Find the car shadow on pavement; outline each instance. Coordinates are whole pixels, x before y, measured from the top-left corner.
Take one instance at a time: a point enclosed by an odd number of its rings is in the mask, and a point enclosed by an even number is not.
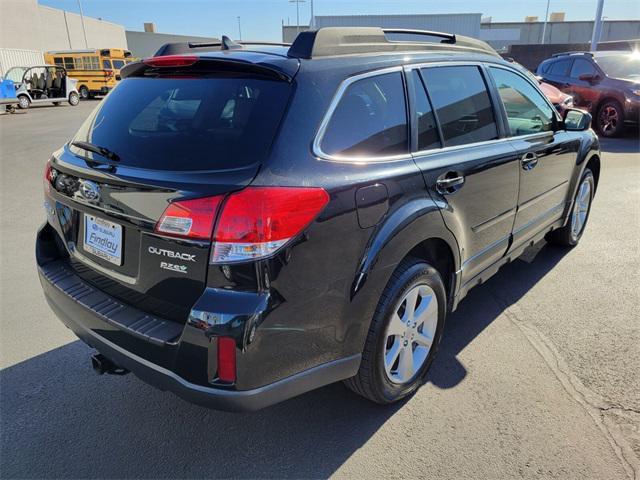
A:
[[[340,384],[328,386],[258,412],[239,414],[212,411],[189,404],[169,393],[163,393],[129,375],[125,377],[95,376],[89,364],[89,348],[77,341],[0,371],[1,478],[183,478],[206,477],[279,478],[324,478],[331,475],[374,435],[381,426],[401,408],[402,404],[386,407],[375,405],[351,393]],[[503,269],[484,286],[474,290],[449,319],[439,354],[429,375],[429,381],[439,388],[453,388],[467,373],[455,356],[501,314],[507,303],[516,301],[543,277],[567,252],[556,247],[544,246]],[[491,290],[499,290],[506,304],[497,301]]]

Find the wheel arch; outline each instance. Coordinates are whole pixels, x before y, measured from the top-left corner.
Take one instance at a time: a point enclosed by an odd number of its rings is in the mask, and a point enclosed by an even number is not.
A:
[[[396,267],[408,256],[414,256],[428,262],[440,273],[447,288],[448,300],[451,306],[457,290],[457,272],[460,267],[460,256],[458,243],[453,234],[446,228],[438,205],[429,198],[420,198],[406,204],[391,215],[373,232],[359,264],[352,286],[352,298],[364,287],[368,279],[374,272],[383,271],[387,274],[377,280],[376,290],[383,290]]]

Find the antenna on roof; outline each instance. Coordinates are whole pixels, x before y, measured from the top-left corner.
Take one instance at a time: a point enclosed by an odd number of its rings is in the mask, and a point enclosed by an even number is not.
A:
[[[242,49],[243,45],[239,43],[234,42],[232,39],[225,35],[222,36],[221,45],[221,49],[223,50],[227,50]]]

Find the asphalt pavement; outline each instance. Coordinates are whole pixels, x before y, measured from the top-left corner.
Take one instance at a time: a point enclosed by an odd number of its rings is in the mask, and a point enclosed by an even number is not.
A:
[[[90,349],[78,341],[56,318],[45,303],[37,277],[33,252],[36,229],[44,218],[41,177],[45,160],[75,132],[97,102],[89,101],[76,106],[39,107],[0,118],[0,478],[177,478],[216,477],[265,478],[520,478],[611,479],[640,478],[640,146],[637,129],[621,139],[604,141],[601,178],[587,231],[578,247],[571,250],[540,244],[471,293],[448,320],[441,349],[426,384],[412,399],[390,408],[372,405],[337,383],[253,414],[232,414],[206,410],[154,389],[131,375],[123,377],[95,376],[89,364]]]

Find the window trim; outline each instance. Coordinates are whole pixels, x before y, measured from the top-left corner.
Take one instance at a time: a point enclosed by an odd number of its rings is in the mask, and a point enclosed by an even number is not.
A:
[[[497,64],[491,64],[486,66],[492,83],[492,87],[496,92],[500,101],[500,105],[499,107],[504,118],[507,119],[505,126],[506,133],[508,139],[521,139],[526,137],[530,137],[554,134],[558,130],[555,130],[561,120],[560,115],[556,108],[541,90],[538,85],[535,85],[527,76],[515,69],[505,65]],[[499,68],[513,73],[519,76],[532,85],[551,109],[554,115],[553,130],[548,132],[539,132],[520,135],[513,135],[508,122],[508,118],[504,104],[499,96],[499,92],[496,86],[490,70],[492,68]]]
[[[322,120],[313,142],[312,149],[315,156],[322,160],[335,162],[360,163],[369,163],[397,161],[412,159],[411,146],[411,130],[412,120],[409,114],[409,103],[407,93],[407,87],[404,72],[404,66],[400,66],[390,67],[371,71],[359,74],[349,77],[342,81],[335,94]],[[321,144],[327,129],[335,111],[345,92],[349,86],[358,81],[364,79],[383,75],[397,72],[401,74],[405,104],[405,111],[407,131],[407,153],[394,155],[368,156],[331,155],[322,150]]]

